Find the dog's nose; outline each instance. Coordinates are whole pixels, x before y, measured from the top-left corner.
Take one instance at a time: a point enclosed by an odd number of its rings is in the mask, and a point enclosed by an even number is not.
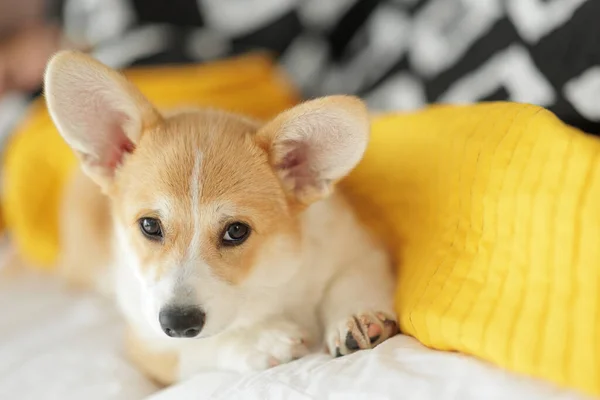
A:
[[[203,328],[205,321],[205,314],[200,308],[194,307],[189,307],[171,306],[162,309],[159,313],[159,321],[163,330],[168,336],[178,338],[182,337],[187,338],[192,338],[197,336]]]

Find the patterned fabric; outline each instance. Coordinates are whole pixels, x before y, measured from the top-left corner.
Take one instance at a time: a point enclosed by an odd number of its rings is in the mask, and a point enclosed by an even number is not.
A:
[[[600,133],[600,25],[596,22],[600,11],[600,1],[586,0],[194,0],[164,1],[160,0],[62,0],[56,10],[71,37],[83,37],[97,48],[97,56],[104,61],[118,67],[134,64],[201,62],[258,49],[267,49],[275,54],[308,97],[332,93],[355,93],[365,97],[373,108],[384,110],[409,110],[434,102],[464,103],[488,100],[508,100],[531,103],[547,107],[565,121],[591,133]]]

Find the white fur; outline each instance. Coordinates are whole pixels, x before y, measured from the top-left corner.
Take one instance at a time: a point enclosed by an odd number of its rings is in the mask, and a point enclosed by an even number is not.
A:
[[[200,176],[202,159],[202,154],[198,151],[194,160],[194,164],[190,178],[190,194],[191,208],[194,220],[194,235],[189,247],[188,252],[189,257],[193,259],[200,245],[201,219],[201,214],[199,209],[202,186],[201,188]]]

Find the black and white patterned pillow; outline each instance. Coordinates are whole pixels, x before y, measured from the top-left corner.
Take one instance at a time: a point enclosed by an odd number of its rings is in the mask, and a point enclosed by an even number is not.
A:
[[[95,44],[97,57],[116,67],[138,64],[200,62],[242,53],[254,49],[267,49],[273,52],[308,97],[334,93],[354,93],[363,96],[373,108],[385,110],[414,109],[433,102],[464,103],[489,100],[508,100],[538,104],[549,108],[565,121],[592,133],[600,132],[600,0],[225,0],[61,0],[58,13],[67,32]]]

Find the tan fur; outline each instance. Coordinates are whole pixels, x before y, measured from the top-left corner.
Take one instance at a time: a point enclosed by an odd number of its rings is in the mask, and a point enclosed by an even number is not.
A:
[[[58,262],[60,274],[71,284],[82,289],[92,289],[104,291],[102,277],[106,275],[110,264],[111,254],[110,240],[113,228],[110,216],[109,203],[107,197],[103,195],[99,187],[79,170],[76,170],[65,192],[60,214],[60,242],[64,249]]]
[[[133,329],[129,328],[126,332],[125,341],[125,347],[127,355],[132,362],[142,371],[155,382],[161,385],[166,386],[171,384],[177,380],[177,376],[178,368],[177,369],[178,359],[176,353],[167,351],[158,351],[147,343],[140,339]]]

